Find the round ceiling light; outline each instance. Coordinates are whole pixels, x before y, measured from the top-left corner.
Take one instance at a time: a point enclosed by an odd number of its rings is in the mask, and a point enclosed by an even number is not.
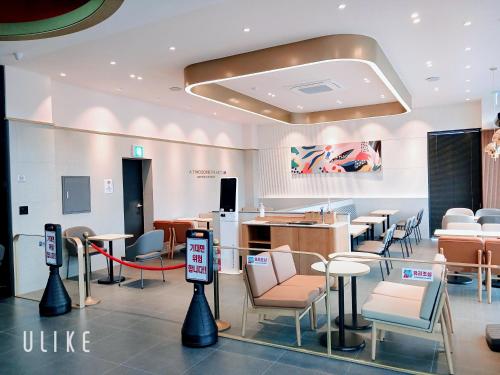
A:
[[[29,40],[47,38],[69,34],[89,28],[107,19],[119,9],[124,0],[66,0],[64,1],[5,1],[0,3],[0,40],[6,41],[21,40]]]

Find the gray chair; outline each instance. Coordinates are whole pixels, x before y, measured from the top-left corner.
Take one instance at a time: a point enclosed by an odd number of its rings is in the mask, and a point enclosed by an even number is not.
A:
[[[475,223],[474,218],[473,216],[457,215],[450,215],[446,214],[448,215],[443,216],[441,228],[443,229],[447,229],[448,224],[451,223]]]
[[[478,210],[477,210],[475,215],[476,217],[489,216],[500,216],[500,208],[483,208]]]
[[[163,262],[161,254],[163,250],[164,244],[163,240],[164,238],[164,230],[154,230],[143,234],[143,235],[138,238],[134,244],[126,247],[125,252],[125,256],[121,259],[130,262],[144,262],[159,259],[162,267],[163,267]],[[143,278],[143,269],[140,270],[141,276],[141,289],[144,289]],[[119,278],[121,281],[122,268],[122,264],[120,264],[119,274]],[[165,277],[164,272],[162,270],[163,282],[165,282]],[[121,282],[119,284],[121,287]]]
[[[500,216],[494,215],[486,215],[479,217],[479,218],[477,222],[478,223],[482,225],[483,224],[500,224]]]
[[[68,252],[67,269],[67,273],[66,277],[69,278],[70,257],[78,257],[77,250],[77,244],[69,237],[75,237],[79,238],[82,242],[82,244],[85,244],[85,239],[83,234],[87,232],[89,236],[95,236],[96,234],[91,228],[84,226],[79,226],[75,227],[67,228],[63,233],[64,240],[66,248]],[[92,270],[91,263],[91,257],[95,255],[101,254],[90,246],[89,250],[89,271],[91,275]],[[104,248],[104,243],[101,241],[92,241],[95,245]],[[109,263],[107,257],[106,259],[109,272]]]
[[[389,250],[393,240],[394,233],[396,229],[396,224],[393,224],[387,231],[383,240],[384,241],[365,241],[353,251],[358,252],[362,252],[380,255],[380,256],[384,257],[391,256]],[[389,276],[390,272],[388,262],[386,259],[385,261],[387,273]],[[381,262],[379,262],[382,278],[384,281],[384,275],[382,266]],[[392,269],[392,261],[389,261],[391,265]]]
[[[446,215],[457,215],[474,216],[474,212],[470,209],[468,208],[451,208],[447,210]]]

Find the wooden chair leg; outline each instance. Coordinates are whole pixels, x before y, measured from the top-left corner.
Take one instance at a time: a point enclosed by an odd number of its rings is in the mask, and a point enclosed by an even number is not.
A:
[[[312,317],[313,326],[313,330],[316,330],[318,326],[317,319],[317,308],[316,303],[313,303],[311,308],[313,316]]]
[[[447,316],[447,320],[449,324],[449,331],[452,333],[454,333],[453,323],[452,319],[451,310],[450,306],[449,299],[447,292],[446,293],[445,300],[443,308]]]
[[[480,267],[479,266],[477,272],[478,292],[478,301],[481,302],[482,302],[482,268]],[[482,255],[482,251],[480,250],[478,250],[477,264],[481,265]]]
[[[245,336],[247,319],[248,301],[248,296],[249,295],[245,294],[243,307],[242,322],[242,329],[241,334],[243,338]]]
[[[451,353],[450,346],[449,338],[447,330],[446,324],[441,324],[442,330],[443,342],[445,350],[449,371],[450,374],[454,374],[454,370],[453,365]],[[443,320],[443,316],[441,313],[441,323]]]
[[[492,304],[492,296],[491,298],[492,290],[492,275],[491,268],[488,268],[486,272],[486,280],[487,296],[488,304]],[[491,251],[488,251],[486,255],[486,263],[487,265],[491,265]]]
[[[376,353],[377,335],[377,331],[376,324],[374,321],[372,324],[371,343],[371,359],[374,361],[376,358]]]
[[[300,318],[300,314],[299,310],[296,310],[295,313],[295,320],[296,330],[297,342],[297,346],[301,347],[301,337]]]

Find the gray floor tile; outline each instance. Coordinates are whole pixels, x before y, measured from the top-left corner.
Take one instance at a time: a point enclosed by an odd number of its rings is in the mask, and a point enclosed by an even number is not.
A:
[[[286,350],[282,349],[265,346],[244,342],[233,340],[226,340],[226,342],[219,347],[218,350],[245,355],[248,356],[260,359],[263,359],[271,361],[275,361],[285,354]]]
[[[274,363],[271,367],[266,370],[263,375],[324,375],[329,374],[331,375],[342,374],[342,372],[332,373],[328,373],[315,370],[309,370],[302,368],[290,365],[279,363]]]

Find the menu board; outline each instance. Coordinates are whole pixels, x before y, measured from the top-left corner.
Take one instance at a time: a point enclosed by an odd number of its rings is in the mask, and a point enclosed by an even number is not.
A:
[[[194,282],[209,282],[209,264],[208,266],[209,258],[208,239],[204,238],[188,238],[187,241],[186,266],[186,280]]]
[[[48,265],[57,266],[57,261],[56,238],[56,232],[54,231],[45,231],[45,256],[46,264]]]

